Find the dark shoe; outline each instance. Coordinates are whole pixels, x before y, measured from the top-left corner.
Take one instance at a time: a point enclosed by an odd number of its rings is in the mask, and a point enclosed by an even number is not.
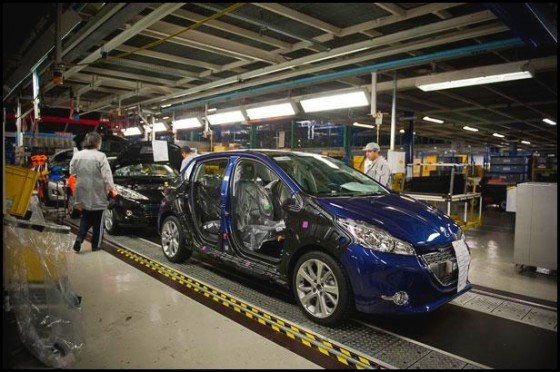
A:
[[[77,239],[74,243],[73,248],[74,251],[78,253],[79,253],[79,252],[81,248],[81,244]]]

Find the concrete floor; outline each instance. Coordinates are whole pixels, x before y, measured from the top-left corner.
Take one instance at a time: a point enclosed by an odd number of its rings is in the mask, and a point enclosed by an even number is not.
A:
[[[82,298],[82,322],[85,346],[73,368],[82,369],[117,368],[176,368],[303,369],[320,368],[319,366],[263,337],[174,290],[103,251],[91,252],[90,242],[84,242],[81,253],[68,252],[67,262],[71,286]],[[513,262],[513,250],[515,214],[489,209],[484,210],[483,225],[466,231],[472,259],[469,274],[470,281],[476,285],[545,300],[557,302],[557,276],[535,272],[516,273]]]
[[[320,368],[313,363],[263,337],[174,290],[103,251],[92,252],[90,243],[85,241],[80,254],[70,253],[68,263],[70,280],[75,291],[82,296],[83,330],[87,342],[79,361],[73,367],[78,369],[123,368],[166,368],[201,369],[205,368],[228,369],[261,369],[270,368],[305,369]]]
[[[482,225],[466,231],[467,242],[471,250],[471,265],[469,271],[469,279],[473,284],[534,298],[550,301],[557,302],[557,276],[534,271],[526,271],[519,273],[515,272],[514,257],[514,243],[515,213],[504,212],[487,206],[483,214]]]

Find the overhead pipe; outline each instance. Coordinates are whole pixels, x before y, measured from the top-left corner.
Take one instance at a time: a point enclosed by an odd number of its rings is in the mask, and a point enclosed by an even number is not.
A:
[[[309,77],[281,83],[229,93],[178,105],[164,108],[160,112],[167,113],[178,110],[182,110],[200,106],[207,103],[211,103],[243,97],[249,95],[262,94],[269,91],[275,90],[292,88],[299,85],[305,85],[326,80],[331,80],[368,73],[380,70],[386,70],[407,67],[474,53],[478,53],[496,49],[523,45],[523,41],[519,38],[507,39],[464,47],[407,58],[395,61],[384,62],[336,72],[323,75]]]
[[[100,125],[106,125],[110,126],[111,125],[110,121],[106,120],[94,119],[82,119],[76,120],[65,117],[45,116],[40,118],[40,122],[57,123],[65,123],[83,125],[95,126]]]

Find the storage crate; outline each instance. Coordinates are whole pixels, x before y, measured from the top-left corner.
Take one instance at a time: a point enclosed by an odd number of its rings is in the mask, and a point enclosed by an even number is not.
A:
[[[526,157],[522,156],[492,156],[490,160],[490,163],[494,165],[501,165],[505,164],[510,165],[523,165],[527,164],[527,160]]]
[[[31,196],[39,175],[39,173],[29,169],[21,167],[6,165],[5,168],[5,175],[6,193],[4,202],[8,213],[16,216],[23,217],[26,213]]]

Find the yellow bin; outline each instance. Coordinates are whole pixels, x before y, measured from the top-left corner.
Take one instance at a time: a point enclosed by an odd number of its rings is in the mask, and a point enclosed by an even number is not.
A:
[[[26,213],[31,196],[39,175],[39,173],[29,169],[22,167],[7,165],[5,167],[5,175],[6,193],[4,202],[9,214],[23,217]]]

